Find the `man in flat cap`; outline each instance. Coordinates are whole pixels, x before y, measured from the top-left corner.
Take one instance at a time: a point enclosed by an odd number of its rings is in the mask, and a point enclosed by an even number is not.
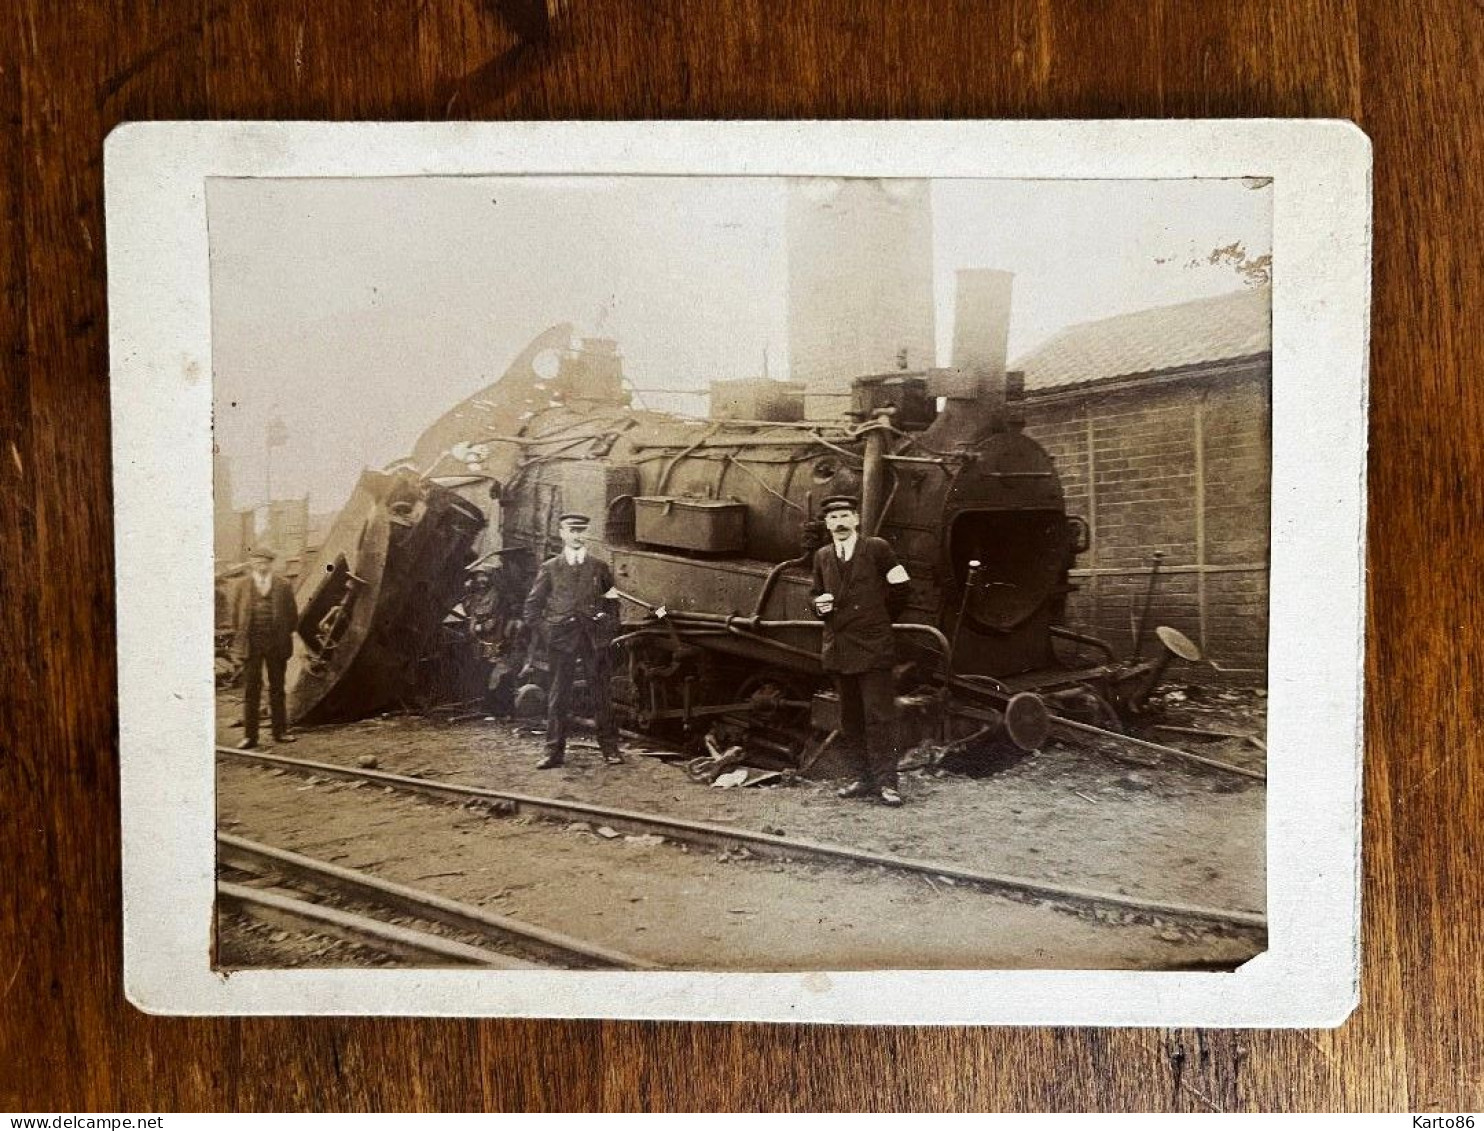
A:
[[[841,707],[843,736],[859,771],[856,780],[838,792],[844,798],[877,799],[891,807],[902,805],[897,774],[896,712],[892,670],[894,658],[892,620],[906,608],[909,577],[887,540],[860,534],[860,513],[854,497],[834,495],[823,501],[820,513],[831,540],[814,552],[812,602],[815,613],[824,620],[822,666],[833,677]]]
[[[599,747],[605,764],[622,764],[611,696],[611,661],[608,650],[619,618],[618,595],[610,567],[587,551],[586,542],[590,517],[575,512],[560,515],[558,526],[563,546],[562,552],[542,563],[524,607],[524,620],[533,627],[539,618],[546,626],[549,675],[545,753],[538,770],[563,766],[574,669],[579,657],[585,664],[589,690],[593,701]]]
[[[285,692],[285,670],[293,649],[293,635],[299,614],[289,582],[274,571],[276,556],[271,549],[257,548],[249,554],[249,573],[239,584],[233,595],[234,654],[244,663],[244,737],[239,746],[250,750],[258,745],[260,707],[263,671],[267,672],[272,733],[275,742],[288,743],[296,741],[288,732]]]

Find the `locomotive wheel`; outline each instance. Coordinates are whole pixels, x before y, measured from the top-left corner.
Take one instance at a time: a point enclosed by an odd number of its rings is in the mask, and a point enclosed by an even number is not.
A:
[[[796,705],[809,702],[812,695],[788,675],[774,671],[764,671],[752,674],[741,682],[734,701],[750,703],[750,716],[761,724],[774,728],[787,730],[808,725],[809,707]]]
[[[744,722],[754,739],[753,747],[772,748],[772,753],[792,764],[797,763],[805,748],[810,732],[810,704],[812,691],[789,673],[766,669],[750,674],[739,684],[733,701],[750,704]]]
[[[514,713],[516,718],[527,719],[544,716],[546,709],[546,693],[539,684],[529,683],[523,685],[516,691],[514,701]]]
[[[1010,740],[1023,751],[1032,752],[1040,749],[1049,737],[1051,726],[1050,713],[1041,697],[1032,693],[1020,693],[1011,698],[1004,711],[1005,731]]]

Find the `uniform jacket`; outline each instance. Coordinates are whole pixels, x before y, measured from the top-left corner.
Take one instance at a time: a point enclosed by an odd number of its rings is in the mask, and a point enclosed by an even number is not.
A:
[[[606,647],[617,625],[619,611],[617,599],[606,596],[615,587],[611,568],[588,550],[582,563],[575,566],[568,564],[564,552],[542,563],[524,607],[524,617],[529,625],[539,618],[546,623],[548,648],[554,651],[570,651],[584,638],[593,642],[596,647]]]
[[[269,596],[272,603],[271,639],[266,655],[275,659],[287,659],[293,652],[293,635],[298,621],[298,613],[291,584],[281,576],[273,575]],[[250,572],[238,584],[232,595],[232,622],[234,630],[234,653],[240,660],[248,655],[252,604],[256,595],[252,576]]]
[[[840,563],[833,541],[819,548],[814,554],[811,598],[826,592],[834,595],[833,611],[824,616],[822,663],[826,671],[848,674],[892,667],[894,657],[892,619],[904,609],[908,593],[907,579],[890,544],[882,538],[860,535],[850,565]],[[888,573],[902,578],[899,583],[888,582]]]

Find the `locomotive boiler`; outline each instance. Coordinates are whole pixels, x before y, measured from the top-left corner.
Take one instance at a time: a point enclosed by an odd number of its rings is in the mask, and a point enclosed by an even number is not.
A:
[[[632,727],[699,738],[720,727],[726,744],[784,764],[817,764],[839,728],[838,707],[819,662],[822,624],[809,610],[810,556],[825,537],[816,515],[820,500],[840,493],[860,497],[863,531],[888,539],[912,577],[908,607],[896,626],[894,662],[905,745],[921,741],[953,746],[1000,739],[1030,750],[1044,743],[1053,714],[1109,725],[1137,713],[1174,654],[1195,658],[1194,646],[1170,630],[1160,630],[1161,657],[1118,661],[1106,644],[1063,627],[1071,566],[1087,544],[1087,525],[1068,512],[1052,457],[1020,428],[1016,382],[993,351],[956,350],[956,368],[862,375],[819,411],[806,411],[799,389],[777,381],[733,382],[707,420],[636,408],[612,340],[574,340],[565,324],[538,336],[498,381],[433,423],[403,466],[368,476],[331,534],[334,555],[308,571],[299,595],[303,649],[290,707],[303,722],[346,717],[411,699],[415,682],[451,678],[433,643],[460,631],[455,601],[461,578],[476,570],[490,582],[479,625],[497,694],[516,711],[537,713],[545,700],[541,641],[518,613],[539,561],[557,550],[556,519],[568,510],[592,515],[592,549],[610,560],[624,603],[611,691]],[[396,594],[395,610],[376,593]]]

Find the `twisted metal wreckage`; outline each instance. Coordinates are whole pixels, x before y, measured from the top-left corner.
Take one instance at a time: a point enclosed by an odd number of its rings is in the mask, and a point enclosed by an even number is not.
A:
[[[1060,478],[1047,451],[1023,432],[1015,413],[1018,384],[994,355],[956,357],[956,368],[864,376],[852,382],[848,411],[830,420],[804,420],[801,399],[777,381],[730,382],[724,418],[700,420],[635,408],[614,341],[574,338],[566,323],[536,336],[497,382],[456,406],[425,431],[408,459],[384,472],[366,471],[299,585],[301,649],[289,673],[291,716],[302,724],[351,719],[411,702],[451,701],[489,687],[493,710],[537,714],[545,704],[542,641],[518,617],[539,561],[557,549],[556,518],[569,509],[593,515],[592,545],[610,560],[626,606],[612,694],[633,728],[692,739],[712,772],[738,761],[823,770],[840,714],[819,661],[821,622],[807,609],[810,553],[825,537],[814,511],[826,495],[859,495],[863,530],[891,540],[912,578],[909,606],[894,629],[902,746],[929,743],[941,752],[1005,741],[1028,751],[1042,746],[1053,726],[1108,735],[1138,718],[1171,661],[1201,659],[1197,647],[1173,628],[1157,627],[1158,655],[1144,659],[1148,599],[1131,657],[1063,625],[1070,569],[1088,545],[1088,525],[1066,512]],[[483,586],[475,597],[465,583],[476,574]],[[1193,756],[1133,739],[1163,753]]]

